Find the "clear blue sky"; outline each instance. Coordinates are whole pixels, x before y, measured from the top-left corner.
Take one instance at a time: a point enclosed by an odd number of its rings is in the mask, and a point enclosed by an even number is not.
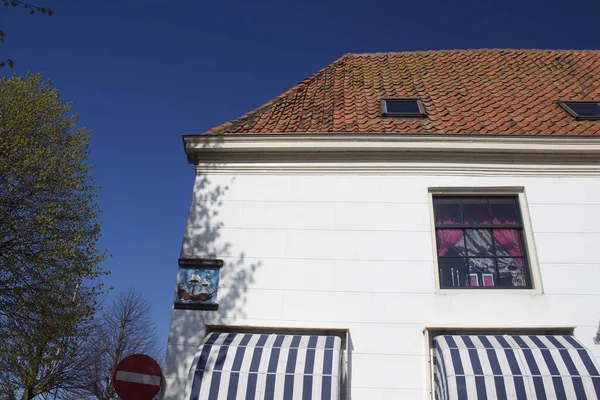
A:
[[[40,72],[53,81],[65,100],[74,102],[82,125],[96,131],[91,147],[96,179],[103,187],[98,201],[103,209],[103,244],[114,256],[103,265],[113,271],[107,282],[119,290],[131,286],[142,290],[152,302],[161,337],[166,344],[179,253],[194,176],[193,166],[187,165],[180,134],[199,133],[261,105],[345,53],[466,48],[600,48],[600,0],[409,1],[335,1],[319,0],[298,1],[104,0],[36,0],[36,4],[53,8],[55,16],[29,15],[17,8],[0,8],[0,27],[7,35],[0,49],[0,58],[13,58],[16,68],[0,70],[0,74]]]

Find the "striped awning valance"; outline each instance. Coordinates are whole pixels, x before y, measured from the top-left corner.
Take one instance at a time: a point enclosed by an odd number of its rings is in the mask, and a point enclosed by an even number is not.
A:
[[[341,338],[334,336],[262,334],[238,333],[213,333],[208,334],[193,360],[186,396],[188,400],[245,399],[339,399],[340,388]]]
[[[434,375],[436,399],[443,400],[466,399],[595,399],[600,398],[600,377],[598,368],[588,350],[572,336],[528,335],[442,335],[434,338]]]

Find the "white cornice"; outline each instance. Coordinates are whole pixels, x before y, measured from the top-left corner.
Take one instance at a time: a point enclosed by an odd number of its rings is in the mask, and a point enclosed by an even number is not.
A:
[[[435,175],[452,176],[456,175],[471,176],[508,176],[512,175],[529,176],[600,176],[600,166],[596,165],[591,166],[569,165],[529,165],[517,164],[505,165],[489,163],[485,164],[475,163],[471,164],[411,163],[370,163],[366,164],[348,163],[341,164],[321,163],[278,163],[274,164],[266,163],[227,163],[223,164],[200,164],[196,166],[197,173],[203,173],[207,172],[219,174],[323,174],[327,173],[346,174],[380,175],[384,174]]]
[[[528,173],[536,175],[541,174],[600,175],[600,137],[592,136],[490,135],[355,133],[328,133],[324,134],[255,134],[210,136],[206,135],[192,135],[182,137],[189,163],[196,164],[197,169],[225,173],[323,172],[354,173],[389,173],[498,174]]]
[[[309,151],[335,150],[340,151],[390,150],[405,151],[421,150],[448,151],[462,150],[467,151],[500,151],[504,150],[523,151],[571,151],[600,152],[600,136],[509,135],[423,134],[356,133],[292,134],[240,134],[218,135],[189,135],[183,136],[186,154],[211,152],[270,151],[294,151],[298,150]]]

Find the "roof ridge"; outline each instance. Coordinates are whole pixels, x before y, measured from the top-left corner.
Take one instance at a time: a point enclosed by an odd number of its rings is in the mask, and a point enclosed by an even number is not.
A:
[[[412,50],[392,52],[376,52],[354,53],[349,53],[345,55],[354,57],[369,56],[402,55],[400,54],[438,54],[442,53],[446,54],[465,53],[491,53],[514,52],[519,52],[540,53],[544,52],[565,53],[580,52],[595,53],[599,53],[600,49],[548,49],[526,48],[470,48],[468,49],[450,49],[428,50],[418,50],[410,51]]]

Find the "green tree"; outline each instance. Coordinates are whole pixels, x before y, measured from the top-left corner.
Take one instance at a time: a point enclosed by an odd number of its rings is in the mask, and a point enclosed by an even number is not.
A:
[[[49,8],[42,7],[20,0],[2,0],[2,4],[6,7],[16,7],[20,6],[27,10],[30,15],[37,14],[41,14],[51,16],[53,15],[53,10]],[[0,62],[0,67],[8,66],[12,68],[14,65],[14,61],[11,59],[6,59]],[[4,42],[5,33],[3,30],[0,30],[0,43]]]
[[[100,278],[106,273],[99,265],[108,255],[95,246],[100,235],[99,208],[96,202],[97,186],[92,177],[92,166],[86,162],[91,132],[76,125],[78,115],[71,112],[71,104],[63,102],[54,86],[39,74],[29,74],[25,77],[0,78],[0,344],[0,397],[31,399],[39,394],[59,389],[70,389],[72,367],[83,368],[76,358],[93,326],[92,321],[104,291]]]

